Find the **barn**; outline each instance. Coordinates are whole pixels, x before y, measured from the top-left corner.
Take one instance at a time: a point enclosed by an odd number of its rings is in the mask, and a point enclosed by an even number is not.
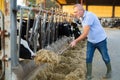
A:
[[[112,30],[119,30],[120,28],[120,1],[118,0],[65,0],[0,0],[0,49],[1,47],[0,54],[0,80],[54,80],[84,80],[85,78],[85,52],[86,40],[87,38],[78,44],[75,48],[71,48],[69,45],[70,42],[75,39],[79,37],[82,33],[82,31],[81,22],[74,17],[73,14],[73,5],[76,4],[82,4],[85,10],[95,13],[98,17],[101,23],[104,28],[107,28],[107,31]],[[35,60],[38,60],[38,63],[43,60],[43,63],[37,64],[36,64]],[[52,64],[51,66],[52,62],[56,62],[53,65]],[[45,55],[44,55],[40,53],[45,53]],[[78,75],[74,73],[78,73],[80,75]],[[40,58],[38,57],[38,53],[40,57],[41,56]],[[55,54],[53,53],[57,53],[57,55]],[[41,57],[43,58],[45,59],[41,59]],[[40,73],[40,75],[36,74]],[[82,53],[80,54],[77,53]],[[51,63],[49,64],[46,63]]]

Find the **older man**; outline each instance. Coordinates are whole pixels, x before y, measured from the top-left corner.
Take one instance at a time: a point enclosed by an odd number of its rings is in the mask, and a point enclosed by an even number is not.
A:
[[[111,72],[112,72],[111,68],[110,59],[108,54],[107,43],[107,39],[106,41],[107,37],[106,34],[97,16],[91,12],[85,11],[82,5],[78,4],[74,5],[74,14],[77,18],[81,20],[83,29],[83,33],[76,39],[71,42],[70,45],[72,47],[74,47],[76,44],[77,43],[82,40],[86,38],[87,36],[87,45],[86,60],[86,65],[87,71],[86,76],[86,80],[91,80],[92,78],[92,62],[94,54],[95,49],[98,49],[102,56],[102,58],[106,65],[107,69],[106,75],[102,78],[110,78],[111,76]]]

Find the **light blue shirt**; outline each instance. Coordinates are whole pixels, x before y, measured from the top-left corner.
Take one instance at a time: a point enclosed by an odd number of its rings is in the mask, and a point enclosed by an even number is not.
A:
[[[86,26],[90,26],[90,30],[87,37],[88,37],[88,41],[92,43],[97,43],[102,41],[107,37],[105,32],[97,16],[91,12],[85,11],[83,16],[82,19],[82,24],[83,28]]]

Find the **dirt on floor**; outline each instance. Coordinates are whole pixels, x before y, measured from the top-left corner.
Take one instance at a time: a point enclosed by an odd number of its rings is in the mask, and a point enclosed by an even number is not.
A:
[[[71,48],[70,48],[64,52],[64,53],[60,55],[56,55],[54,52],[43,50],[38,52],[37,54],[40,56],[39,53],[43,57],[44,59],[45,60],[41,59],[41,57],[38,59],[38,57],[34,60],[37,61],[37,58],[38,60],[37,64],[38,63],[41,63],[43,61],[46,65],[47,63],[47,66],[37,74],[37,76],[32,80],[85,80],[86,67],[85,66],[85,51],[86,53],[85,49],[86,51],[85,45],[86,47],[86,41],[83,41],[79,43],[75,46],[77,47]],[[43,54],[47,55],[47,57],[46,57],[43,55],[42,54]],[[56,64],[54,64],[54,62],[59,62]],[[51,61],[54,61],[52,64]],[[41,52],[43,53],[41,54]]]

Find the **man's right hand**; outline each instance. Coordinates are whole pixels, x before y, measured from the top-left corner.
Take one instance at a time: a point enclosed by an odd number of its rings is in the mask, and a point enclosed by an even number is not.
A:
[[[70,47],[75,47],[77,42],[74,40],[70,43]]]

